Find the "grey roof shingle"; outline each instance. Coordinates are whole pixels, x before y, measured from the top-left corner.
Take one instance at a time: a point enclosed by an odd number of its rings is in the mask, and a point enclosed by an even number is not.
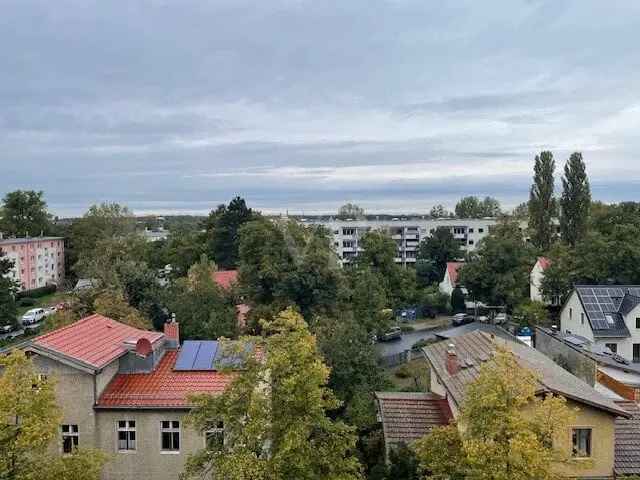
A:
[[[378,404],[378,409],[381,417],[386,444],[409,443],[422,437],[434,427],[448,424],[452,417],[447,401],[442,397],[432,393],[382,392],[375,393]]]
[[[628,475],[640,473],[640,408],[636,403],[629,401],[615,403],[631,413],[631,418],[617,417],[615,424],[615,453],[614,468],[616,475]]]
[[[490,359],[498,346],[505,348],[515,355],[519,364],[538,374],[539,392],[551,392],[614,414],[628,416],[627,412],[589,385],[565,370],[539,351],[525,345],[478,331],[475,331],[458,337],[451,341],[440,342],[424,347],[423,352],[456,405],[460,407],[464,402],[466,387],[478,377],[482,364]],[[457,356],[460,362],[468,364],[453,375],[448,373],[446,366],[448,343],[454,343]]]

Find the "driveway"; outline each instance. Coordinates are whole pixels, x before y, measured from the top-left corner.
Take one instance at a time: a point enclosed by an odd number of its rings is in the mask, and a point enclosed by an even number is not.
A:
[[[403,333],[401,338],[399,339],[386,342],[378,342],[375,346],[380,356],[383,357],[403,352],[410,349],[414,344],[420,340],[435,338],[434,333],[439,330],[443,330],[447,328],[442,328],[442,329],[426,331],[420,331]]]

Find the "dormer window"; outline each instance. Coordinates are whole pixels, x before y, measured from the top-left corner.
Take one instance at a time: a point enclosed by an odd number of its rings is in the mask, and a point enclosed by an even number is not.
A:
[[[606,314],[605,317],[609,325],[614,325],[615,323],[615,322],[612,315]]]

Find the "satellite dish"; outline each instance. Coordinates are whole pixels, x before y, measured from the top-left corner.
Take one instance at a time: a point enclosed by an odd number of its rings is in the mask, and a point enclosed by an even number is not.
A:
[[[153,350],[152,347],[151,343],[148,339],[143,337],[139,339],[136,343],[136,351],[137,355],[144,357],[146,357],[151,354]]]

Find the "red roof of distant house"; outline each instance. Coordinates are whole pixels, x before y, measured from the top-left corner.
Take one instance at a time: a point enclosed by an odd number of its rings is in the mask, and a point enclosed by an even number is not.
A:
[[[98,407],[189,407],[188,395],[201,393],[212,394],[221,394],[235,377],[234,373],[214,371],[177,371],[173,370],[179,351],[168,350],[153,372],[133,374],[117,374],[99,398]]]
[[[542,270],[546,270],[551,264],[551,260],[549,258],[545,257],[538,257],[537,261],[540,265],[542,269]]]
[[[451,283],[454,287],[457,285],[458,279],[458,272],[460,268],[464,265],[464,262],[447,262],[446,266],[447,270]]]
[[[33,340],[33,345],[58,353],[96,368],[102,368],[126,352],[124,342],[128,340],[136,341],[141,338],[145,338],[153,343],[164,337],[164,333],[141,330],[118,322],[102,315],[94,314],[69,325],[40,336]]]
[[[226,289],[231,288],[232,284],[237,283],[238,274],[238,270],[222,270],[214,272],[214,280],[221,288]]]

